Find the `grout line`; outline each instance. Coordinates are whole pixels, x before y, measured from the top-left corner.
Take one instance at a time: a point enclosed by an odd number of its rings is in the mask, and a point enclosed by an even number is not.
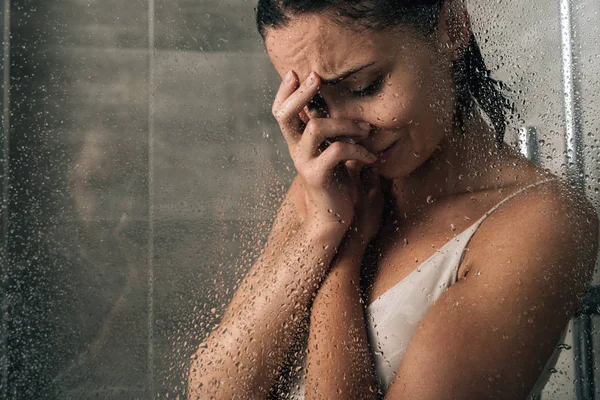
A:
[[[154,0],[148,0],[148,203],[148,291],[147,295],[148,317],[147,323],[148,337],[148,349],[147,353],[148,365],[148,390],[150,400],[154,399],[154,303],[153,299],[154,289],[154,268],[153,264],[154,252],[154,201],[153,197],[154,187],[154,181],[153,177],[154,167],[154,104],[153,100],[154,92],[154,56],[155,38],[154,34],[155,22],[155,5]]]
[[[2,257],[5,261],[4,266],[0,271],[2,273],[0,286],[3,288],[2,306],[2,328],[1,337],[3,346],[1,355],[2,369],[0,377],[0,398],[8,398],[8,379],[10,356],[9,358],[8,337],[8,326],[7,283],[9,274],[8,245],[9,192],[10,178],[10,162],[9,158],[10,148],[10,21],[11,10],[10,1],[5,0],[3,6],[3,28],[2,37],[3,41],[2,46],[3,63],[2,70],[3,74],[2,121],[3,152],[2,179],[2,224],[1,229],[3,252]]]

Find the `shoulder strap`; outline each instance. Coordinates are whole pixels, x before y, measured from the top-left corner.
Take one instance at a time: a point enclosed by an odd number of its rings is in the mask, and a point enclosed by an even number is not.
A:
[[[517,191],[501,201],[491,209],[483,216],[486,217],[507,201],[514,197],[515,196],[531,188],[548,182],[553,181],[560,180],[557,178],[553,178],[542,181],[533,183]]]

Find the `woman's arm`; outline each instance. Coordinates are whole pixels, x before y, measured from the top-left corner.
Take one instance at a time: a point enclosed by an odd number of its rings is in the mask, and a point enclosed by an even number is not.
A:
[[[277,376],[278,368],[284,361],[302,320],[308,315],[308,309],[317,289],[324,278],[347,227],[342,226],[336,231],[319,227],[297,215],[296,210],[301,199],[296,180],[290,189],[289,201],[285,202],[279,212],[264,252],[251,269],[235,295],[221,322],[201,345],[192,360],[189,378],[189,399],[222,398],[265,398]]]
[[[340,246],[338,256],[317,294],[311,312],[310,330],[307,361],[307,372],[305,392],[307,398],[332,398],[375,399],[380,397],[372,365],[368,344],[360,281],[361,265],[368,245],[379,231],[383,214],[384,198],[382,182],[378,171],[368,168],[363,174],[359,163],[352,170],[361,181],[362,195],[355,211],[355,217]]]
[[[319,290],[312,309],[307,361],[307,375],[305,392],[307,399],[317,398],[322,399],[340,398],[355,399],[375,399],[379,398],[377,386],[373,371],[371,356],[368,346],[363,303],[360,288],[360,268],[365,251],[365,246],[344,241],[337,260]]]

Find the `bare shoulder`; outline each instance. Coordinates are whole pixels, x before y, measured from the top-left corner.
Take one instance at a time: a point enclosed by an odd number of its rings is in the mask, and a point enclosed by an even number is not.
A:
[[[583,193],[565,183],[553,181],[530,187],[526,182],[518,185],[526,190],[506,186],[506,190],[517,194],[506,201],[484,220],[471,239],[464,261],[468,268],[466,275],[444,292],[429,309],[408,345],[388,396],[430,399],[439,398],[525,398],[534,386],[573,314],[577,309],[590,282],[598,250],[598,218],[594,209]],[[435,380],[436,385],[422,384]],[[420,376],[428,379],[414,379]]]
[[[503,204],[483,222],[471,240],[465,262],[480,265],[489,261],[490,257],[499,256],[499,252],[507,254],[514,258],[523,260],[532,257],[546,260],[549,256],[571,261],[573,266],[580,264],[585,270],[586,275],[591,274],[597,257],[599,234],[599,220],[596,210],[584,192],[560,179],[544,183],[528,188],[507,201]],[[470,270],[465,264],[465,275]]]

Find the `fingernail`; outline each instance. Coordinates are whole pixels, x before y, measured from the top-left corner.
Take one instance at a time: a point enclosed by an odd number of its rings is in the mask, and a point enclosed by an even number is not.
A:
[[[315,84],[316,80],[316,78],[314,72],[311,72],[311,73],[307,79],[307,86],[311,87],[312,86]]]
[[[365,122],[359,122],[358,124],[359,128],[365,131],[369,132],[371,129],[371,127],[369,123]]]
[[[292,81],[293,75],[291,69],[285,76],[285,82],[287,83],[291,83]]]

